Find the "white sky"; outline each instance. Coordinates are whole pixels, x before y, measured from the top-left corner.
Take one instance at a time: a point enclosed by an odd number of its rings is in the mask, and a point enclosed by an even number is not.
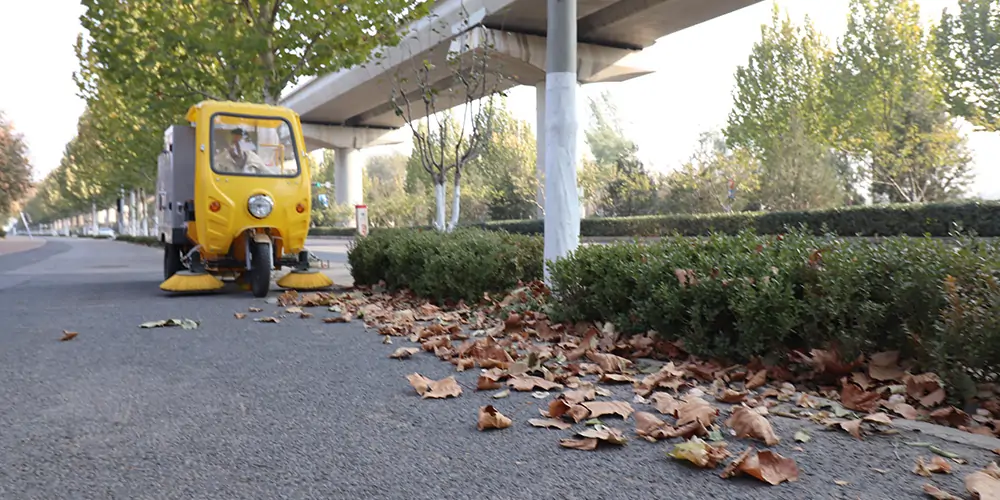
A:
[[[760,25],[770,22],[771,1],[766,1],[661,39],[645,54],[658,72],[628,82],[582,86],[581,105],[605,89],[609,89],[626,123],[626,129],[640,147],[640,154],[657,170],[673,169],[692,154],[700,132],[724,126],[731,106],[736,66],[745,62],[754,42],[760,38]],[[0,108],[25,136],[37,180],[58,165],[65,145],[75,134],[77,119],[84,109],[71,75],[78,65],[72,47],[80,28],[78,17],[85,11],[78,0],[0,0],[0,67],[5,69],[0,80]],[[841,36],[846,26],[848,0],[778,0],[779,6],[800,21],[806,14],[831,41]],[[993,168],[996,157],[1000,157],[1000,134],[974,133],[969,138],[977,160],[977,180],[972,193],[1000,199],[1000,169]],[[535,88],[522,86],[510,92],[509,103],[519,118],[535,123]],[[956,9],[957,0],[918,0],[926,21],[938,19],[942,8]]]

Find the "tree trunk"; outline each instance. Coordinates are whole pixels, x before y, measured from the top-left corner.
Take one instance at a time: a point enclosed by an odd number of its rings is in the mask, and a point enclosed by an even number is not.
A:
[[[445,187],[443,178],[435,178],[434,191],[435,189],[435,204],[436,208],[435,227],[438,231],[445,231],[446,229],[445,223],[446,215],[446,199]]]
[[[456,228],[458,224],[460,216],[460,183],[461,171],[459,167],[456,167],[454,178],[451,219],[447,231],[450,232]]]

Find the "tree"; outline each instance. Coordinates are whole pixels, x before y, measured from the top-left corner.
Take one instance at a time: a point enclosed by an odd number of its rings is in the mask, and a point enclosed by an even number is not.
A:
[[[761,161],[760,188],[757,198],[763,209],[780,211],[787,210],[804,210],[840,206],[846,201],[845,194],[848,184],[841,179],[836,154],[811,137],[797,111],[792,111],[789,117],[788,129],[776,137],[771,153],[763,156]]]
[[[502,100],[498,105],[492,120],[493,138],[479,157],[474,160],[470,181],[474,185],[483,186],[488,218],[494,220],[508,220],[529,218],[536,213],[538,206],[536,198],[538,180],[536,176],[536,141],[534,132],[529,124],[514,117],[506,108],[505,104]]]
[[[758,195],[760,166],[756,158],[750,151],[741,148],[731,149],[727,147],[724,135],[718,131],[701,133],[697,150],[692,156],[680,169],[670,173],[665,180],[666,195],[664,205],[665,211],[683,213],[710,213],[740,211],[752,206]]]
[[[395,45],[399,39],[398,27],[425,14],[430,3],[423,0],[190,0],[182,2],[164,2],[157,0],[82,0],[87,12],[81,18],[83,27],[89,34],[89,48],[101,68],[101,76],[128,87],[139,94],[184,100],[196,97],[217,100],[243,100],[276,104],[283,90],[304,75],[320,75],[364,63],[378,47]]]
[[[959,13],[955,16],[944,9],[940,23],[934,31],[934,49],[939,60],[945,87],[945,97],[952,112],[989,131],[1000,131],[1000,41],[1000,3],[995,0],[965,0],[959,3]]]
[[[23,140],[23,136],[16,131],[4,114],[0,111],[0,220],[5,221],[16,204],[21,201],[32,187],[31,179],[32,171],[27,155],[27,147]]]
[[[920,24],[918,5],[912,0],[851,0],[847,31],[840,43],[833,67],[832,81],[833,111],[830,133],[837,147],[850,156],[852,162],[861,166],[871,186],[872,197],[902,202],[922,202],[937,201],[956,195],[971,167],[964,152],[964,139],[960,138],[952,120],[945,112],[941,75],[935,66],[928,39]]]
[[[409,70],[397,71],[392,87],[391,102],[397,115],[405,119],[413,134],[415,152],[422,168],[431,179],[434,187],[436,213],[433,225],[440,231],[451,231],[458,225],[461,211],[461,180],[464,168],[482,153],[492,138],[496,95],[501,93],[504,77],[491,60],[492,42],[489,31],[476,28],[463,33],[443,56],[443,62],[433,52],[425,59],[416,61]],[[446,223],[446,179],[450,173],[452,177],[452,210],[450,222]],[[460,107],[460,114],[454,114],[453,106]]]

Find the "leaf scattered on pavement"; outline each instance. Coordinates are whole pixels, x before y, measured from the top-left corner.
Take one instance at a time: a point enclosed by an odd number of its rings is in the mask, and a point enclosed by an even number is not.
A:
[[[749,437],[763,441],[770,446],[777,444],[781,439],[776,435],[770,422],[762,415],[745,406],[734,407],[731,417],[724,424],[736,431],[737,438]]]
[[[490,429],[504,429],[510,427],[512,424],[512,420],[498,411],[493,405],[487,405],[489,406],[484,406],[479,409],[478,422],[477,426],[478,430],[482,431]]]
[[[714,468],[723,460],[724,460],[732,455],[726,447],[726,443],[710,444],[697,437],[694,437],[689,440],[675,445],[673,449],[667,455],[678,460],[686,460],[701,468]]]
[[[141,324],[139,328],[155,328],[179,326],[186,330],[195,329],[198,327],[199,323],[193,320],[184,318],[186,319],[171,319],[147,322]]]
[[[64,330],[63,332],[63,336],[58,340],[63,341],[68,341],[74,339],[78,334],[78,332],[76,332]]]
[[[803,443],[811,441],[812,437],[804,430],[798,430],[793,437],[796,442],[801,442]]]
[[[939,473],[950,474],[952,469],[950,464],[940,456],[932,456],[929,463],[925,462],[924,457],[919,456],[913,469],[913,473],[926,477],[931,477],[932,473]]]
[[[974,500],[990,500],[1000,498],[1000,471],[995,462],[991,462],[984,470],[971,473],[965,477],[964,484],[967,492],[971,494]]]
[[[535,427],[548,428],[553,428],[561,430],[565,430],[571,428],[572,424],[568,422],[554,418],[536,418],[528,420],[529,424]]]
[[[741,473],[746,474],[772,485],[777,485],[785,481],[793,482],[798,480],[799,470],[794,460],[782,456],[770,450],[759,451],[751,447],[729,464],[720,476],[726,478],[732,477]]]
[[[255,322],[264,323],[270,323],[275,324],[280,323],[280,319],[273,317],[268,316],[270,317],[265,317],[255,318],[254,320]]]
[[[569,448],[584,450],[591,450],[596,449],[598,442],[604,442],[612,444],[621,445],[626,444],[627,440],[619,429],[614,428],[601,425],[597,425],[586,429],[577,433],[578,438],[569,438],[560,440],[560,445]]]
[[[675,415],[678,419],[677,426],[682,427],[693,422],[697,422],[706,427],[710,426],[715,420],[719,410],[700,397],[689,397],[676,410]]]
[[[862,439],[861,432],[861,426],[863,421],[859,419],[855,420],[852,420],[839,423],[839,426],[853,436],[858,439]]]
[[[537,388],[543,390],[549,390],[562,389],[563,385],[539,377],[524,375],[518,375],[520,376],[513,377],[507,382],[513,390],[526,392],[533,391]]]
[[[238,313],[234,313],[234,317],[237,319],[244,319],[247,315],[246,313],[242,313],[236,312]]]
[[[249,307],[248,310],[248,312],[255,313],[262,312],[263,309],[258,307]]]
[[[508,397],[510,393],[509,390],[505,389],[492,395],[492,398],[496,399],[500,399]]]
[[[460,395],[462,391],[453,375],[437,381],[432,380],[417,373],[414,373],[407,376],[407,378],[413,387],[422,398],[429,398],[442,399],[450,397],[456,397]]]
[[[410,358],[413,354],[417,353],[421,349],[410,347],[402,347],[397,349],[389,355],[390,358],[397,359],[406,359]]]
[[[962,500],[961,498],[941,489],[933,484],[925,483],[922,487],[923,491],[934,499],[937,500]]]

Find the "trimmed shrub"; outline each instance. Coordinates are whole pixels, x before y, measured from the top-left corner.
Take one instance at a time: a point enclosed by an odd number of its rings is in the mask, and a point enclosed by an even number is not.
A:
[[[475,229],[461,229],[449,234],[433,231],[385,230],[354,240],[348,252],[348,260],[355,285],[375,285],[382,281],[391,290],[409,289],[418,295],[441,302],[463,300],[477,303],[485,293],[501,293],[516,287],[518,283],[540,279],[542,275],[542,256],[543,246],[541,238]]]
[[[703,238],[667,238],[652,244],[621,243],[580,247],[573,255],[552,264],[553,318],[570,321],[611,321],[627,332],[657,331],[669,339],[683,341],[686,349],[693,354],[743,362],[757,356],[771,359],[796,349],[804,351],[833,345],[846,357],[894,349],[957,384],[970,368],[982,376],[1000,373],[1000,249],[996,244],[964,237],[952,241],[908,237],[888,238],[880,242],[852,240],[797,231],[781,236],[757,236],[748,230],[735,236],[715,235]]]
[[[956,229],[981,236],[992,237],[1000,236],[1000,202],[968,202],[970,203],[905,204],[847,207],[823,210],[758,213],[707,214],[701,215],[678,214],[634,217],[581,219],[581,237],[650,237],[675,235],[688,236],[703,236],[713,233],[734,235],[747,230],[760,234],[782,234],[804,226],[815,235],[832,234],[843,236],[897,236],[901,235],[946,237]],[[519,234],[542,234],[544,227],[543,220],[524,221],[498,221],[481,224],[480,228],[502,230]]]
[[[0,228],[0,238],[5,238],[6,236],[6,232],[1,226]]]
[[[153,247],[162,247],[162,244],[158,238],[153,236],[141,236],[119,235],[115,239],[119,241],[148,246]]]

